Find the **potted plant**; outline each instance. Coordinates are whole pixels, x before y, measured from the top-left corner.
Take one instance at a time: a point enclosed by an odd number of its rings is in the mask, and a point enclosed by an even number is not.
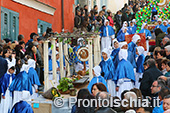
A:
[[[70,92],[70,88],[74,88],[72,82],[74,81],[70,78],[63,77],[60,81],[59,79],[59,83],[60,83],[57,87],[60,93],[63,94],[69,94]]]

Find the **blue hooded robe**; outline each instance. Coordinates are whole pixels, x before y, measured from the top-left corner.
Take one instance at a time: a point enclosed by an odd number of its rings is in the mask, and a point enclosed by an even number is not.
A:
[[[30,105],[25,101],[21,101],[17,103],[13,106],[13,107],[11,111],[11,113],[34,113],[32,108],[31,105]]]
[[[105,80],[102,76],[97,76],[99,77],[96,76],[94,77],[93,77],[89,84],[87,88],[88,88],[89,92],[92,93],[91,91],[92,89],[93,84],[98,83],[103,83],[106,87],[108,92],[107,84]],[[97,79],[98,77],[98,81],[97,83]]]
[[[115,34],[115,32],[113,28],[113,26],[112,28],[109,24],[108,26],[102,26],[100,30],[98,31],[103,33],[100,34],[101,37],[107,37],[106,27],[108,27],[108,32],[110,37],[111,36]]]
[[[37,73],[33,67],[31,67],[28,72],[29,77],[31,81],[32,85],[35,84],[39,86],[41,85],[39,79],[38,75],[37,74]]]
[[[116,48],[118,49],[114,49],[111,54],[111,58],[112,57],[115,68],[116,69],[119,62],[119,55],[118,54],[120,50],[120,48]]]
[[[114,81],[117,83],[118,80],[121,79],[126,78],[131,79],[134,83],[135,81],[135,77],[132,64],[130,62],[123,59],[119,62],[119,63],[116,70],[115,69],[115,74],[113,78],[113,82]]]
[[[137,64],[136,72],[139,73],[143,73],[144,71],[144,66],[143,65],[145,60],[145,56],[142,54],[138,57],[137,61],[136,65]]]
[[[29,75],[24,71],[23,71],[21,72],[15,77],[10,86],[9,89],[11,92],[16,91],[21,91],[25,90],[30,92],[31,96],[33,92],[32,91],[32,83],[30,79],[29,80]]]
[[[132,42],[131,41],[128,45],[128,59],[130,63],[131,63],[134,68],[136,68],[136,63],[135,58],[137,57],[136,53],[136,49],[137,45]]]
[[[115,70],[115,69],[112,59],[109,58],[107,61],[102,60],[99,65],[101,68],[101,73],[104,73],[104,79],[106,80],[113,79],[114,74]]]
[[[4,94],[2,95],[5,96],[6,91],[9,86],[10,80],[10,75],[12,78],[12,82],[14,80],[15,76],[14,74],[11,75],[7,73],[6,73],[1,77],[0,82],[0,93]]]
[[[145,33],[146,38],[148,36],[152,37],[152,36],[151,32],[147,29],[142,29],[142,31],[141,29],[139,33]]]

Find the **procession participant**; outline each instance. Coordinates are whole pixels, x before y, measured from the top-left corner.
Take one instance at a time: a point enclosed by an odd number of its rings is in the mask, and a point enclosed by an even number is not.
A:
[[[144,70],[144,66],[143,66],[145,59],[144,52],[144,48],[141,46],[136,47],[136,50],[137,48],[136,53],[138,56],[136,64],[137,65],[135,79],[136,77],[135,87],[139,89],[140,85],[140,79],[142,79],[142,77]]]
[[[121,29],[118,31],[117,36],[121,34],[124,30],[122,30],[126,27],[128,27],[128,25],[127,21],[124,21]]]
[[[99,66],[100,66],[102,71],[101,72],[103,75],[104,73],[104,79],[106,80],[108,89],[109,90],[109,94],[111,94],[111,96],[115,96],[115,88],[114,90],[115,84],[113,80],[112,82],[112,80],[114,76],[115,68],[112,60],[109,55],[108,49],[106,48],[104,49],[103,49],[102,53],[103,59],[100,63]]]
[[[158,21],[158,24],[154,29],[155,32],[155,29],[160,28],[162,30],[163,29],[162,20],[160,17],[157,21]]]
[[[140,41],[141,39],[139,35],[135,34],[132,38],[132,40],[128,45],[128,59],[132,65],[134,69],[135,68],[137,67],[136,64],[136,57],[137,57],[136,53],[136,49],[137,45]]]
[[[29,69],[29,66],[27,64],[23,64],[19,74],[18,74],[12,82],[9,88],[9,89],[13,94],[13,98],[14,96],[13,101],[13,105],[21,100],[21,96],[24,95],[26,100],[30,101],[31,100],[30,95],[32,95],[32,84],[30,78],[29,80],[29,75],[27,74]]]
[[[16,63],[15,55],[16,56],[13,52],[12,55],[8,49],[4,49],[6,50],[3,50],[3,56],[6,60],[8,64],[8,65],[12,63],[12,65],[15,65]],[[10,57],[11,55],[11,59],[10,61]]]
[[[2,98],[0,102],[0,112],[3,113],[9,113],[12,107],[12,94],[9,90],[10,85],[14,79],[15,78],[14,71],[15,73],[15,69],[14,65],[11,64],[13,63],[9,64],[9,68],[7,72],[1,77],[0,82],[0,94],[2,95],[1,99]]]
[[[127,27],[123,27],[122,30],[122,32],[118,35],[117,36],[117,40],[120,42],[125,41],[125,35],[130,35],[130,32],[129,32]]]
[[[133,88],[134,88],[135,77],[133,67],[131,63],[127,60],[128,55],[128,51],[125,49],[121,49],[119,52],[119,59],[120,61],[118,65],[116,71],[115,69],[115,74],[113,78],[113,81],[117,82],[116,83],[116,87],[117,95],[120,99],[121,96],[121,93],[125,90],[129,90]]]
[[[115,38],[115,32],[113,28],[109,25],[109,21],[107,20],[105,20],[104,25],[105,26],[102,26],[100,30],[101,34],[100,33],[101,39],[101,50],[103,50],[105,48],[109,49],[109,48],[111,45],[112,40]]]
[[[107,85],[107,84],[105,80],[101,75],[101,67],[99,66],[95,66],[92,71],[93,71],[93,76],[94,76],[90,82],[87,88],[88,88],[89,92],[91,92],[93,84],[98,83],[103,83],[106,87],[108,90]]]
[[[77,53],[80,48],[83,47],[88,47],[88,45],[86,45],[86,42],[84,38],[78,38],[77,42],[77,46],[73,48],[74,57],[73,55],[74,59],[74,63],[76,63],[74,65],[76,73],[77,72],[82,71],[84,68],[84,62],[80,61],[78,58],[79,57]],[[85,62],[86,64],[86,70],[90,69],[89,68],[88,61]]]
[[[56,72],[57,80],[56,82],[59,83],[60,77],[61,79],[60,74],[60,66],[59,57],[59,53],[60,52],[56,51],[56,68],[57,72],[56,70],[57,74]],[[52,69],[53,71],[52,64],[52,59],[50,59],[49,62],[49,80],[53,80],[53,72]]]
[[[167,30],[169,26],[168,27],[168,22],[165,20],[164,22],[163,20],[163,24],[162,31],[167,34]]]
[[[118,43],[117,39],[115,39],[113,40],[114,50],[112,52],[110,57],[114,60],[113,61],[115,68],[116,68],[119,61],[118,56],[118,52],[120,51],[119,42]]]
[[[151,39],[152,35],[150,31],[149,32],[147,23],[143,23],[142,27],[139,33],[145,33],[146,43],[147,50],[145,54],[146,55],[149,51],[149,39]]]
[[[41,85],[39,79],[39,78],[35,69],[36,65],[36,62],[32,59],[28,59],[28,63],[29,69],[28,74],[30,79],[32,83],[32,90],[33,94],[31,95],[31,99],[34,99],[38,97],[38,86],[40,86]]]
[[[129,30],[131,34],[135,34],[136,32],[136,27],[132,21],[130,21],[129,24],[128,30]]]

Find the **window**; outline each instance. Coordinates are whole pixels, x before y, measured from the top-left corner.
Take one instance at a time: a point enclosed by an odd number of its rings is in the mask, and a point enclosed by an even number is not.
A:
[[[17,37],[19,33],[19,13],[13,11],[3,7],[1,7],[1,39],[3,39],[8,38],[12,40],[12,41],[17,40]]]
[[[42,36],[44,32],[45,32],[48,27],[51,28],[53,26],[49,23],[38,19],[38,32],[39,36]]]

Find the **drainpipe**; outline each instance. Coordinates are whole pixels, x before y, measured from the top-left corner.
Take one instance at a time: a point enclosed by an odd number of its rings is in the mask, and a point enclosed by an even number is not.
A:
[[[62,32],[64,32],[64,0],[61,0],[62,10],[61,8],[62,13],[61,11],[62,15]]]

